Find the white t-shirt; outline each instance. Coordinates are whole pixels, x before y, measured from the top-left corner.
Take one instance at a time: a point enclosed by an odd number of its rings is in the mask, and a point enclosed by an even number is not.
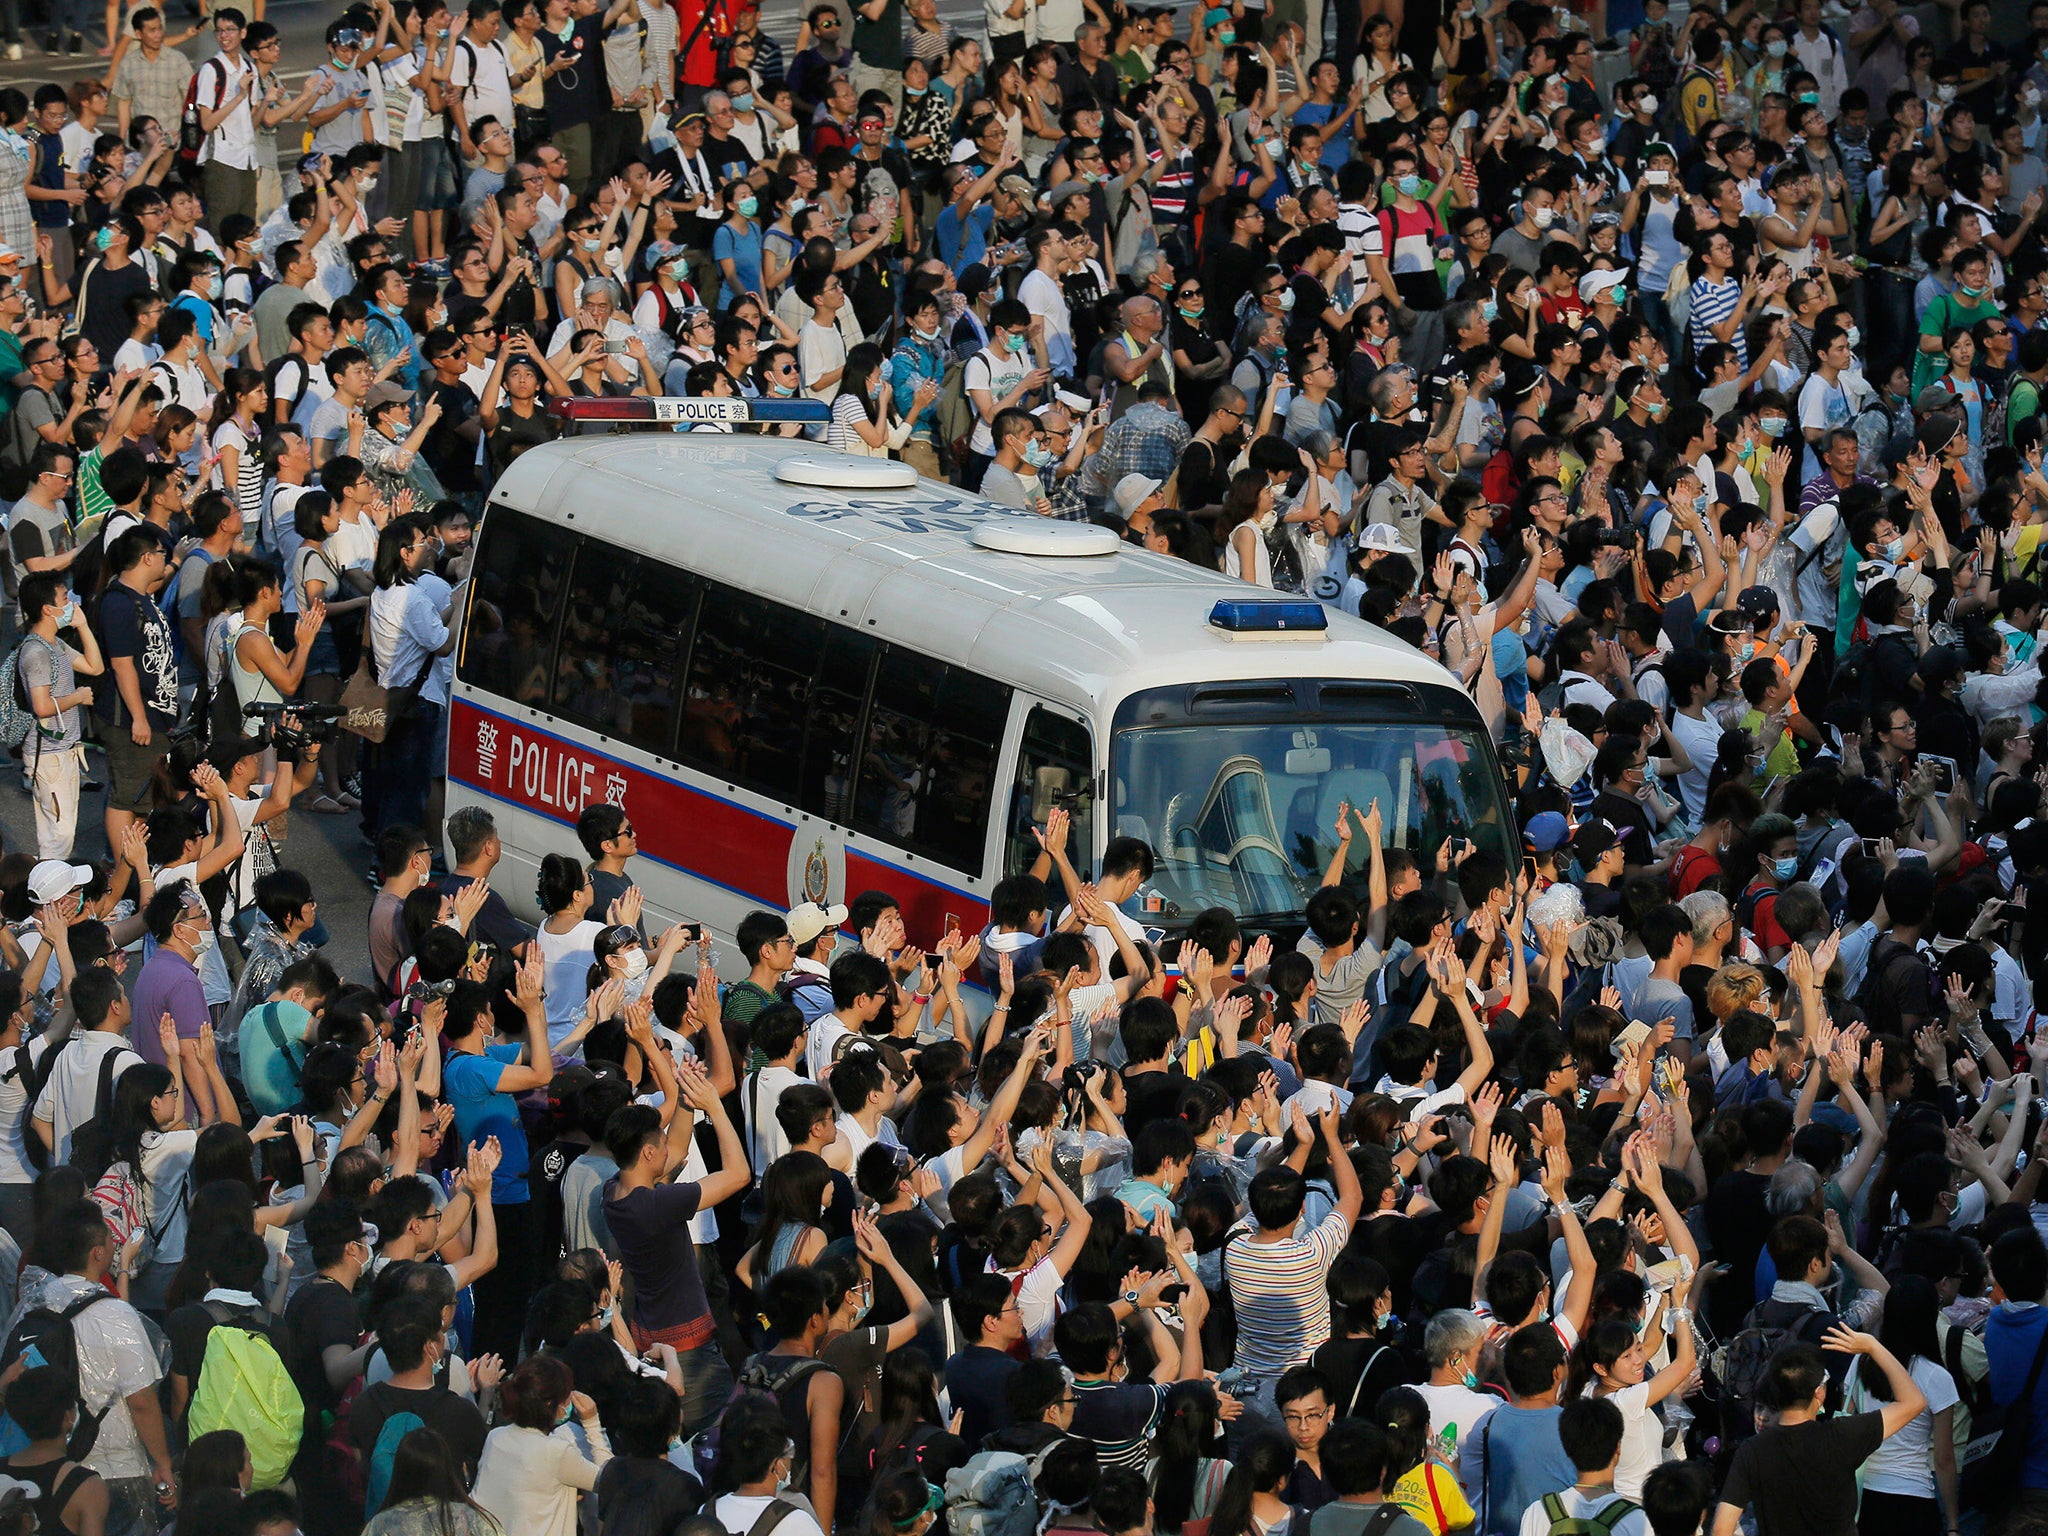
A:
[[[147,1133],[141,1140],[141,1174],[147,1186],[143,1216],[148,1230],[158,1233],[151,1256],[155,1262],[170,1264],[180,1262],[184,1257],[187,1229],[186,1180],[192,1161],[198,1133],[190,1129],[165,1133]]]
[[[950,1222],[950,1188],[967,1173],[964,1146],[956,1146],[923,1165],[938,1179],[940,1188],[927,1199],[926,1204],[942,1223]]]
[[[763,1171],[775,1160],[790,1150],[788,1141],[774,1115],[780,1099],[785,1090],[808,1080],[792,1070],[770,1065],[742,1082],[742,1112],[746,1123],[751,1168]]]
[[[1932,1448],[1932,1415],[1956,1405],[1960,1399],[1952,1375],[1943,1365],[1925,1357],[1915,1356],[1908,1371],[1926,1399],[1928,1405],[1896,1434],[1888,1437],[1863,1465],[1862,1483],[1864,1490],[1923,1498],[1936,1497]],[[1863,1356],[1853,1361],[1845,1384],[1860,1408],[1879,1406],[1858,1388],[1864,1364]]]
[[[1075,362],[1070,308],[1057,280],[1036,268],[1023,279],[1016,296],[1034,316],[1042,317],[1047,360],[1055,374],[1071,371]]]
[[[731,1536],[746,1536],[771,1502],[769,1495],[744,1495],[735,1493],[721,1496],[714,1505],[712,1514]],[[824,1536],[822,1529],[814,1517],[805,1509],[799,1507],[775,1526],[771,1536]]]
[[[901,1147],[893,1121],[884,1114],[878,1128],[879,1134],[871,1138],[853,1115],[842,1113],[837,1118],[838,1129],[846,1137],[852,1156],[856,1161],[869,1146],[879,1144],[893,1148]]]
[[[1643,1480],[1664,1459],[1662,1443],[1663,1425],[1649,1402],[1648,1385],[1646,1381],[1611,1394],[1606,1398],[1623,1413],[1624,1433],[1615,1478],[1615,1489],[1629,1499],[1640,1502]]]
[[[1431,1443],[1445,1466],[1455,1469],[1459,1464],[1459,1450],[1464,1440],[1490,1412],[1501,1404],[1501,1398],[1459,1385],[1426,1384],[1416,1388],[1429,1406]],[[1469,1499],[1480,1490],[1469,1488],[1464,1490]]]
[[[963,391],[983,390],[991,396],[992,403],[998,406],[1020,384],[1032,365],[1027,354],[999,353],[991,346],[975,354],[966,363],[962,378]],[[989,423],[981,419],[978,412],[970,437],[970,452],[993,457],[995,447]]]
[[[1668,725],[1672,736],[1683,746],[1693,766],[1677,776],[1676,782],[1688,819],[1696,826],[1704,813],[1711,770],[1717,757],[1723,729],[1710,713],[1696,720],[1681,711],[1674,711]]]
[[[588,918],[574,925],[566,934],[553,934],[543,924],[535,929],[535,941],[543,963],[544,997],[551,1051],[579,1022],[588,997],[588,972],[594,961],[594,942],[605,926]]]
[[[1570,1486],[1558,1494],[1566,1517],[1593,1516],[1620,1495],[1612,1489],[1588,1494]],[[1520,1523],[1519,1536],[1547,1536],[1552,1524],[1551,1515],[1540,1499],[1529,1506]],[[1650,1530],[1647,1517],[1641,1509],[1635,1509],[1614,1523],[1612,1536],[1649,1536]]]
[[[836,1014],[825,1014],[811,1024],[806,1047],[806,1066],[811,1082],[823,1085],[842,1041],[854,1034]]]

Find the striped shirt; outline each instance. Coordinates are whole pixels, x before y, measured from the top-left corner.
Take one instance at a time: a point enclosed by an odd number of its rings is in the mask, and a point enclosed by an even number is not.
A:
[[[1235,1364],[1249,1376],[1273,1376],[1303,1362],[1330,1337],[1330,1308],[1325,1276],[1349,1237],[1351,1221],[1335,1210],[1303,1237],[1263,1244],[1235,1238],[1225,1246],[1224,1272],[1238,1322]]]
[[[1166,168],[1161,171],[1151,191],[1151,201],[1155,224],[1162,225],[1187,223],[1191,217],[1195,194],[1196,170],[1193,154],[1184,147],[1175,150]],[[1149,153],[1150,161],[1157,162],[1165,157],[1165,151],[1156,149]]]
[[[1691,335],[1696,355],[1719,340],[1711,328],[1728,320],[1735,313],[1740,301],[1741,285],[1732,278],[1717,284],[1704,276],[1693,281],[1689,291]],[[1735,348],[1739,367],[1746,369],[1749,361],[1745,336],[1738,325],[1729,343]]]
[[[1074,1414],[1070,1433],[1095,1442],[1099,1465],[1104,1470],[1118,1468],[1143,1473],[1148,1460],[1150,1440],[1160,1421],[1166,1387],[1152,1382],[1088,1380],[1076,1380],[1073,1385]]]

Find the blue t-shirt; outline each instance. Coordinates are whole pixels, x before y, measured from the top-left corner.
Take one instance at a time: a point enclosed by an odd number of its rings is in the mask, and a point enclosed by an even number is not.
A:
[[[1320,161],[1321,166],[1332,176],[1351,158],[1353,140],[1352,123],[1348,122],[1324,141]],[[1325,104],[1305,102],[1295,111],[1294,125],[1320,127],[1325,125],[1344,108],[1339,103]]]
[[[940,212],[935,227],[935,237],[939,254],[957,276],[969,265],[986,260],[989,236],[993,229],[994,213],[991,204],[983,203],[969,213],[963,226],[956,206],[950,204]]]
[[[502,1155],[493,1180],[493,1201],[497,1204],[523,1204],[531,1200],[526,1178],[530,1154],[514,1096],[496,1090],[505,1068],[516,1063],[523,1047],[517,1044],[490,1045],[482,1055],[452,1051],[443,1068],[444,1093],[454,1108],[458,1134],[465,1146],[477,1146],[495,1134],[499,1141]]]
[[[258,1114],[280,1114],[292,1109],[303,1097],[300,1072],[307,1048],[305,1038],[311,1015],[303,1006],[287,1000],[265,1002],[245,1013],[240,1026],[240,1056],[242,1081]]]
[[[1527,666],[1528,653],[1522,638],[1512,627],[1495,631],[1491,641],[1495,670],[1502,687],[1504,704],[1510,714],[1518,714],[1526,703],[1529,681]]]
[[[745,233],[736,232],[729,223],[720,224],[713,235],[713,256],[716,261],[733,260],[737,283],[720,276],[724,286],[720,307],[729,308],[743,295],[750,292],[758,294],[762,291],[762,239],[759,226],[750,221]]]

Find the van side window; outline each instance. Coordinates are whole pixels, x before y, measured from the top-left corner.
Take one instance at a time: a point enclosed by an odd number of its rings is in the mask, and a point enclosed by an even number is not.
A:
[[[805,691],[818,656],[826,647],[826,624],[821,620],[728,588],[714,587],[707,595],[691,652],[678,752],[683,759],[762,794],[795,803],[803,733]]]
[[[871,636],[836,628],[818,658],[818,676],[811,686],[803,755],[800,802],[805,810],[839,824],[850,822],[861,716],[868,697],[875,658],[881,647]]]
[[[554,670],[552,712],[666,757],[674,732],[681,652],[694,621],[701,587],[682,572],[587,538],[578,556],[568,594]]]
[[[545,707],[553,675],[557,619],[577,539],[574,534],[508,508],[493,506],[484,523],[474,575],[474,593],[464,634],[459,671],[463,681],[507,700]]]
[[[1043,827],[1051,809],[1067,810],[1071,820],[1066,848],[1079,869],[1090,867],[1094,846],[1094,779],[1092,741],[1086,725],[1042,706],[1034,706],[1025,720],[1005,840],[1005,869],[1028,869],[1040,853],[1033,827]]]
[[[995,766],[1012,689],[965,670],[892,646],[885,652],[876,679],[856,793],[855,826],[967,872],[981,871]]]

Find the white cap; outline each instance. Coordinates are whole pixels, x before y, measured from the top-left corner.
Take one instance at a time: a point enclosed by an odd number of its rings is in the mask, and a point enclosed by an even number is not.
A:
[[[90,882],[94,873],[90,866],[74,865],[62,860],[43,860],[33,866],[28,882],[28,890],[37,906],[53,903]]]
[[[1599,294],[1626,281],[1627,273],[1619,270],[1597,269],[1586,273],[1579,281],[1578,289],[1581,300],[1587,304],[1594,303]]]
[[[792,937],[799,948],[809,947],[822,933],[839,929],[847,921],[848,909],[845,905],[824,906],[813,902],[805,902],[787,913],[786,922]]]
[[[1161,480],[1133,472],[1122,477],[1113,489],[1112,498],[1121,515],[1127,520],[1140,508],[1144,502],[1155,494],[1163,484]]]
[[[961,140],[954,145],[951,152],[950,163],[956,165],[963,164],[975,159],[978,153],[978,147],[970,140]]]
[[[1359,538],[1357,546],[1360,550],[1386,553],[1415,554],[1415,550],[1405,544],[1401,539],[1398,527],[1392,524],[1375,523],[1368,525]]]

